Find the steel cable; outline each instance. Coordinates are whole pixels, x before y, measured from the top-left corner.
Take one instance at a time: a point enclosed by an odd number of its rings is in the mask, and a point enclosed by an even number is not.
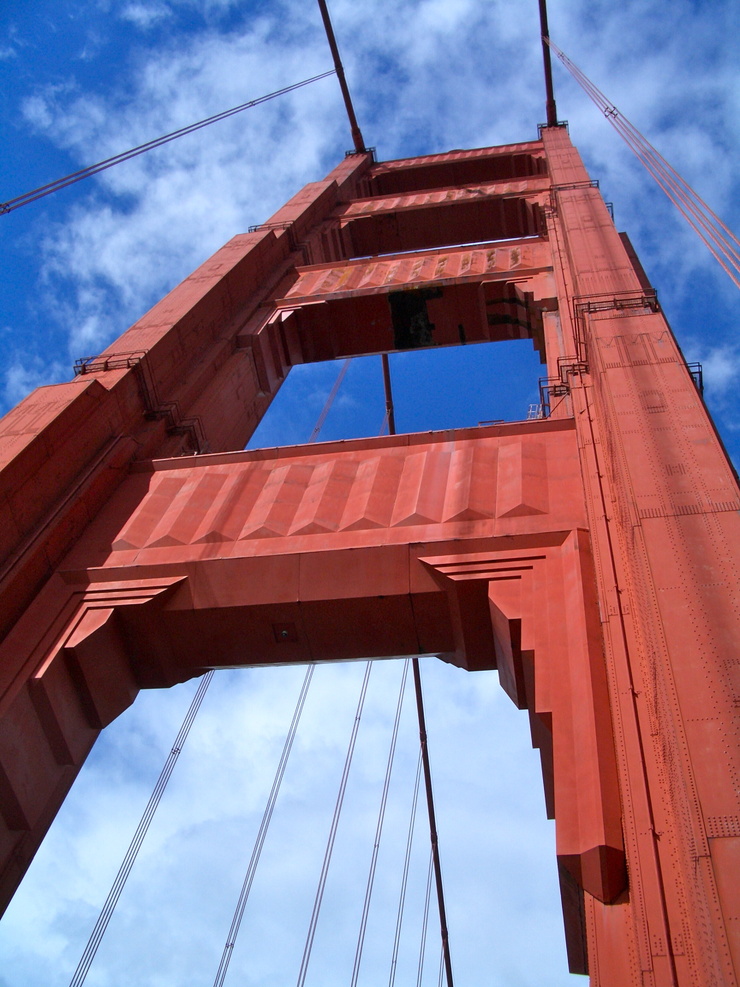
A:
[[[543,38],[575,79],[627,144],[659,186],[680,212],[736,286],[740,287],[740,240],[656,149],[561,50],[548,38]]]
[[[221,987],[224,982],[253,882],[284,775],[302,713],[315,666],[309,664],[305,676],[267,802],[232,921],[214,983],[214,987]]]
[[[664,192],[676,206],[731,278],[736,279],[706,238],[707,236],[714,241],[719,252],[726,255],[733,266],[740,267],[740,254],[733,243],[740,247],[740,242],[723,222],[642,134],[606,98],[575,64],[568,59],[564,64],[622,137]],[[691,219],[686,210],[690,212],[704,231],[704,234]],[[715,227],[720,227],[727,235],[723,236]],[[561,53],[563,60],[568,58]]]
[[[353,358],[349,357],[344,362],[339,372],[325,404],[308,441],[310,443],[315,442],[323,426]]]
[[[446,913],[436,821],[430,761],[428,747],[419,658],[412,658],[412,665],[417,706],[421,750],[430,833],[431,849],[437,895],[442,946],[444,956],[447,987],[453,987],[453,980]]]
[[[351,982],[351,987],[356,987],[360,968],[369,911],[386,808],[390,783],[396,748],[409,665],[408,657],[404,662],[398,699],[392,733],[377,823],[372,856],[368,877]]]
[[[714,228],[711,222],[702,212],[700,207],[671,176],[669,172],[660,162],[660,157],[647,154],[645,149],[648,144],[637,139],[630,129],[620,120],[613,120],[613,126],[622,137],[667,196],[681,213],[731,279],[740,286],[737,275],[730,269],[730,265],[740,272],[740,255],[733,247],[731,242]]]
[[[335,74],[335,70],[330,70],[242,104],[157,138],[63,177],[0,204],[0,214],[5,214],[84,179],[169,142],[248,109],[311,84]]]
[[[660,153],[615,106],[606,97],[575,63],[574,63],[550,41],[548,41],[569,70],[597,104],[604,114],[617,123],[621,123],[624,127],[628,128],[647,150],[654,160],[660,162],[662,168],[671,175],[676,187],[680,186],[689,197],[693,197],[710,218],[722,229],[736,246],[740,249],[740,240],[721,219],[694,191],[676,170]]]
[[[364,705],[372,663],[368,661],[366,666],[342,775],[333,815],[317,889],[296,987],[303,987],[305,981],[320,911],[340,815],[355,747],[357,735]]]
[[[425,902],[422,925],[419,957],[417,971],[417,983],[416,987],[421,987],[423,973],[428,925],[431,894],[432,881],[434,870],[434,863],[433,854],[430,853],[425,896]]]
[[[397,916],[390,972],[389,987],[394,987],[397,967],[397,963],[402,925],[405,909],[405,903],[415,823],[422,768],[422,759],[420,750],[418,759],[407,838]]]
[[[113,913],[171,775],[214,674],[212,669],[202,678],[197,690],[177,735],[173,746],[162,770],[108,895],[69,986],[78,987],[83,984]]]

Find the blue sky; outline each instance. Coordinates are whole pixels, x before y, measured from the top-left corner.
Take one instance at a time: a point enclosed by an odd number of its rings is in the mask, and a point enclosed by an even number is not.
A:
[[[151,153],[0,219],[4,279],[0,305],[0,413],[38,384],[66,379],[76,358],[97,353],[228,238],[265,219],[302,185],[327,173],[351,144],[336,81],[329,79]],[[312,0],[79,0],[75,5],[7,0],[0,12],[0,72],[3,96],[0,200],[5,200],[106,156],[331,67],[318,12]],[[467,676],[438,662],[427,662],[431,740],[443,814],[440,823],[455,967],[460,983],[495,985],[568,985],[552,853],[552,825],[545,821],[536,756],[529,748],[526,717],[513,709],[492,676]],[[289,670],[226,673],[214,683],[142,862],[87,981],[94,985],[132,981],[166,986],[212,980],[301,673]],[[536,2],[483,0],[332,0],[331,9],[364,137],[381,159],[532,139],[544,114]],[[739,9],[734,1],[549,0],[551,36],[734,229],[738,227]],[[66,984],[193,691],[192,683],[170,693],[147,695],[111,729],[96,750],[26,883],[0,927],[1,987]],[[688,359],[703,361],[707,400],[734,460],[740,462],[736,291],[578,88],[556,63],[554,70],[559,113],[607,200],[613,201],[617,226],[628,231]],[[329,829],[324,813],[338,779],[361,670],[357,665],[317,670],[315,694],[286,784],[288,796],[259,896],[245,918],[243,951],[234,953],[233,980],[267,987],[297,977],[297,966],[305,928],[297,888],[319,871],[304,841]],[[396,356],[392,361],[399,431],[458,426],[496,418],[522,418],[536,397],[539,366],[527,343]],[[387,662],[377,666],[346,823],[308,983],[346,983],[345,960],[327,958],[330,940],[352,964],[352,907],[364,880],[353,874],[353,832],[367,832],[390,715],[387,700],[399,668]],[[266,444],[307,440],[338,368],[314,367],[295,373],[259,438]],[[321,438],[377,433],[384,413],[378,360],[354,362]],[[368,946],[366,983],[387,976],[383,945]],[[399,779],[413,760],[413,728],[407,725]],[[391,898],[391,873],[381,882]]]

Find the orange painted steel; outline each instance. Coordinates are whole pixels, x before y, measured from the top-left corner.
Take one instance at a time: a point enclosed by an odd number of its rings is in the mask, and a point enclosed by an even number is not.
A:
[[[548,812],[554,819],[570,967],[603,987],[736,985],[740,956],[740,825],[737,746],[740,493],[708,415],[654,295],[627,241],[618,234],[563,126],[550,126],[531,143],[375,164],[370,154],[349,155],[324,181],[308,185],[263,226],[232,240],[67,384],[38,389],[0,422],[1,633],[0,656],[0,889],[7,902],[100,730],[131,703],[140,688],[168,686],[214,667],[434,653],[469,670],[498,668],[503,689],[529,716],[533,742],[541,754]],[[549,419],[460,430],[247,452],[240,451],[293,364],[406,348],[529,337],[547,362],[552,412]]]

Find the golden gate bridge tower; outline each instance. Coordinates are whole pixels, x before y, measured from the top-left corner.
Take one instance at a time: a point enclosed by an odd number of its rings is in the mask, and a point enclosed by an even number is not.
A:
[[[529,716],[533,743],[540,751],[548,812],[553,816],[570,968],[602,987],[703,987],[736,984],[740,960],[740,763],[738,758],[740,497],[737,482],[688,368],[627,237],[619,232],[555,111],[550,90],[547,121],[534,141],[377,163],[356,129],[355,149],[323,179],[308,184],[264,224],[235,237],[67,383],[39,388],[0,422],[0,595],[0,895],[7,904],[96,737],[144,688],[165,687],[222,666],[436,654],[471,671],[497,668],[503,689]],[[351,356],[510,338],[531,338],[547,366],[541,418],[482,427],[245,452],[243,448],[292,365]]]

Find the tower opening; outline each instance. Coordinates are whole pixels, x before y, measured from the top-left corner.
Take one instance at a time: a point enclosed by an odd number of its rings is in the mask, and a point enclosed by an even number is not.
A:
[[[513,340],[454,347],[433,347],[391,354],[391,367],[398,432],[411,432],[472,427],[483,423],[520,421],[532,417],[531,409],[539,404],[538,380],[544,372],[539,355],[530,340]],[[251,449],[306,443],[329,395],[342,363],[336,360],[294,366],[247,445]],[[384,424],[384,400],[380,361],[377,356],[355,357],[333,403],[317,441],[370,437],[380,433]],[[431,415],[429,405],[430,394],[435,395]]]

